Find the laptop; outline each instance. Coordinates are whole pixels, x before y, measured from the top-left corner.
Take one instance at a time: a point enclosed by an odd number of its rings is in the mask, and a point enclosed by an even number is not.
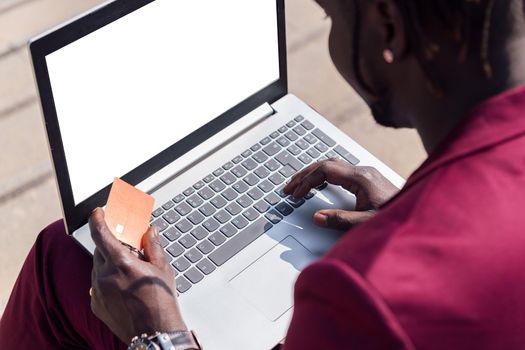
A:
[[[95,249],[86,223],[93,208],[105,205],[113,178],[119,177],[155,197],[156,203],[150,222],[160,228],[166,257],[176,273],[178,297],[184,318],[190,328],[195,329],[206,349],[270,349],[284,338],[293,312],[293,285],[300,271],[327,251],[341,235],[337,232],[313,226],[312,215],[316,210],[332,208],[352,209],[356,198],[339,187],[324,185],[300,199],[287,197],[282,191],[284,184],[298,171],[319,160],[335,156],[358,166],[373,166],[399,187],[403,179],[302,101],[287,91],[287,79],[284,0],[221,0],[193,1],[171,0],[116,0],[102,5],[32,40],[30,50],[68,234],[90,253]]]

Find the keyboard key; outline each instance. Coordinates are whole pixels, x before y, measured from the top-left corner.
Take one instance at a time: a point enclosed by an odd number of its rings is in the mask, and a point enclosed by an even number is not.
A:
[[[171,241],[174,241],[181,237],[181,233],[174,227],[171,227],[162,234]]]
[[[287,139],[293,142],[299,139],[298,138],[298,137],[296,133],[292,131],[288,131],[285,135]]]
[[[270,171],[265,167],[263,166],[261,166],[255,170],[254,173],[261,179],[263,179],[270,175]]]
[[[263,199],[271,205],[275,205],[280,202],[281,198],[273,192],[269,194]]]
[[[215,265],[220,266],[230,259],[235,255],[270,229],[272,228],[272,224],[262,217],[247,228],[237,234],[224,244],[209,255],[209,258]]]
[[[253,200],[246,195],[242,195],[241,197],[236,200],[236,202],[244,208],[246,208],[253,204]]]
[[[277,143],[273,142],[267,146],[264,149],[263,147],[263,152],[270,157],[271,157],[278,153],[281,149],[281,148]]]
[[[203,180],[205,183],[209,183],[214,180],[215,177],[211,174],[210,174],[206,176]]]
[[[242,193],[246,192],[249,188],[250,187],[246,184],[247,183],[243,181],[239,181],[232,186],[238,193]]]
[[[196,267],[203,273],[206,275],[208,275],[213,272],[216,268],[214,264],[209,260],[207,258],[197,263]]]
[[[300,148],[295,145],[292,145],[286,149],[291,153],[291,154],[295,156],[299,155],[302,151],[301,148]]]
[[[188,260],[184,257],[182,256],[174,261],[172,264],[172,266],[176,268],[179,272],[182,272],[189,268],[191,265]]]
[[[321,155],[321,154],[318,150],[314,148],[310,148],[307,152],[307,154],[311,157],[315,159],[319,158]]]
[[[218,231],[210,235],[208,239],[216,246],[219,246],[225,242],[226,240],[225,236],[220,232]]]
[[[278,161],[284,166],[288,164],[289,165],[297,171],[301,170],[303,167],[302,163],[300,162],[288,152],[284,151],[280,153],[274,158]]]
[[[193,188],[196,190],[198,190],[205,186],[205,183],[202,181],[201,181],[197,182],[197,183],[193,185]]]
[[[336,145],[336,142],[327,135],[324,132],[317,128],[311,132],[320,140],[327,145],[327,146],[332,147]]]
[[[190,232],[194,238],[195,237],[197,240],[201,240],[207,237],[209,233],[201,226],[198,226]]]
[[[221,195],[217,195],[217,196],[213,198],[210,202],[212,203],[215,208],[219,209],[223,207],[227,204],[226,200]],[[231,192],[235,193],[234,191]],[[228,190],[230,190],[229,188]]]
[[[229,162],[225,164],[222,167],[223,169],[227,171],[228,170],[229,170],[233,167],[233,163],[231,162]]]
[[[176,204],[180,203],[181,202],[185,199],[185,196],[182,194],[180,194],[178,195],[172,199]]]
[[[299,115],[295,117],[294,120],[295,121],[298,123],[299,123],[305,120],[303,116],[301,115]]]
[[[276,132],[272,132],[270,135],[271,138],[274,139],[278,138],[280,135],[278,131],[274,131]]]
[[[278,129],[278,130],[280,133],[284,133],[287,132],[288,129],[286,125],[283,126]]]
[[[238,197],[238,193],[234,190],[231,188],[227,188],[222,194],[222,196],[228,200],[228,201],[232,201]]]
[[[318,141],[316,137],[314,135],[310,134],[309,134],[302,138],[306,141],[306,142],[310,144],[314,144]]]
[[[216,193],[220,192],[226,188],[226,186],[223,182],[219,180],[215,180],[210,184],[210,188],[212,188]]]
[[[273,184],[277,185],[282,184],[285,180],[285,179],[281,174],[277,173],[275,173],[269,177],[269,179]]]
[[[197,245],[197,248],[204,254],[208,254],[215,249],[213,245],[210,241],[206,240],[204,240]]]
[[[232,223],[236,228],[241,229],[247,226],[248,225],[248,221],[242,216],[238,216],[232,220]]]
[[[169,211],[163,215],[164,220],[170,224],[173,224],[182,218],[173,210],[171,210]]]
[[[259,213],[253,208],[249,208],[249,209],[244,212],[243,211],[243,216],[249,220],[250,221],[254,221],[259,215]]]
[[[231,219],[231,215],[225,210],[221,210],[215,214],[214,217],[219,223],[223,224],[227,222]]]
[[[304,136],[307,132],[304,127],[300,126],[295,126],[297,127],[293,128],[293,131],[297,134],[301,136]]]
[[[316,193],[314,191],[310,191],[304,198],[307,200],[308,200],[314,197]]]
[[[234,202],[235,203],[230,203],[225,209],[232,215],[236,215],[240,213],[242,210],[242,209],[238,204]]]
[[[181,276],[176,278],[176,287],[178,292],[182,294],[189,290],[191,288],[191,284],[183,277]]]
[[[296,173],[296,171],[289,165],[287,165],[278,172],[283,175],[283,176],[287,178],[292,176],[292,175]]]
[[[307,144],[307,142],[303,140],[298,140],[300,141],[297,141],[295,145],[301,149],[301,150],[305,150],[309,148],[310,146],[308,142]]]
[[[254,169],[258,166],[257,162],[255,161],[251,158],[248,159],[241,163],[248,171],[250,171]]]
[[[318,151],[322,153],[326,153],[329,149],[324,143],[319,143],[315,145],[315,147]]]
[[[200,206],[199,211],[204,215],[207,217],[208,217],[212,215],[216,212],[216,210],[211,204],[207,203],[206,203],[201,207]]]
[[[195,248],[193,248],[190,250],[184,255],[190,262],[195,263],[200,260],[203,256],[202,253]]]
[[[341,158],[337,153],[333,151],[330,151],[326,153],[326,156],[331,159],[339,159]]]
[[[257,144],[253,145],[250,149],[251,151],[256,152],[260,150],[261,149],[261,145],[260,144]]]
[[[282,198],[284,198],[288,196],[283,190],[284,186],[282,186],[280,187],[274,191],[274,192]]]
[[[220,225],[219,224],[214,218],[210,218],[207,220],[202,224],[204,228],[205,228],[210,232],[212,232],[218,229]]]
[[[357,158],[344,148],[341,146],[339,145],[333,150],[337,153],[344,159],[350,163],[354,165],[360,164],[358,163],[361,162]]]
[[[191,187],[187,189],[182,193],[186,196],[189,196],[193,194],[196,191]]]
[[[175,242],[167,248],[167,250],[173,257],[177,257],[181,255],[185,250],[184,249],[179,243]]]
[[[198,270],[194,267],[193,267],[187,271],[184,275],[188,280],[194,284],[198,283],[199,282],[203,279],[204,275]]]
[[[253,188],[247,192],[248,196],[254,200],[257,200],[263,197],[264,194],[263,193],[260,189],[256,188]]]
[[[263,163],[269,159],[267,155],[264,152],[260,151],[262,152],[257,152],[252,158],[258,163]]]
[[[273,172],[274,171],[278,170],[281,166],[276,160],[272,159],[265,163],[265,165],[269,170]]]
[[[223,173],[224,175],[224,170],[221,168],[218,169],[213,172],[214,177],[215,176],[218,177],[222,175]]]
[[[188,249],[194,246],[197,242],[195,238],[190,234],[186,234],[188,235],[183,236],[178,242],[187,249]]]
[[[230,223],[228,223],[220,229],[220,232],[229,238],[236,234],[239,231]]]
[[[168,227],[168,223],[167,225],[166,221],[161,218],[158,219],[152,222],[152,226],[154,226],[158,228],[160,232],[161,232],[167,229]]]
[[[193,195],[186,200],[187,203],[194,208],[196,208],[203,204],[203,199],[196,194],[194,195]]]
[[[225,174],[219,178],[225,183],[223,184],[229,185],[233,184],[237,179],[232,173],[229,172]],[[214,187],[214,189],[217,193],[218,192],[225,188],[223,188],[217,191]]]
[[[247,170],[243,167],[239,165],[238,166],[232,169],[232,173],[239,178],[243,177],[247,174]]]
[[[306,165],[307,165],[314,161],[313,160],[311,157],[306,154],[302,153],[298,158],[300,161]]]
[[[192,211],[192,208],[186,203],[182,203],[174,208],[181,216],[184,216],[188,214]]]
[[[251,150],[248,150],[244,151],[241,155],[245,158],[246,158],[252,155],[252,154]]]
[[[244,158],[243,157],[239,155],[240,156],[237,156],[231,161],[235,164],[237,164],[243,161]]]
[[[156,209],[156,210],[152,212],[152,216],[154,217],[158,217],[164,213],[164,210],[161,208],[160,208]]]
[[[274,224],[276,224],[283,220],[283,216],[279,214],[276,210],[271,210],[271,211],[265,214],[265,216],[268,220]]]
[[[295,126],[296,125],[295,121],[294,122],[293,120],[289,122],[285,125],[289,128],[291,128]]]
[[[288,203],[292,205],[295,208],[297,208],[301,206],[305,203],[305,200],[302,198],[296,198],[291,196],[287,198]]]
[[[262,190],[263,192],[267,193],[273,190],[275,186],[270,181],[266,180],[263,180],[258,186],[258,188]]]
[[[252,174],[248,174],[243,180],[249,185],[252,186],[256,185],[259,181],[259,179],[255,174],[251,173]]]
[[[181,233],[185,233],[191,230],[193,226],[187,219],[183,219],[180,221],[175,225],[177,228]]]
[[[312,130],[315,127],[310,121],[306,120],[300,124],[304,127],[304,128],[308,130]]]
[[[207,200],[211,199],[215,195],[214,191],[213,191],[208,187],[206,187],[204,188],[197,193],[203,198],[201,199]]]
[[[162,207],[164,210],[168,210],[174,207],[175,203],[174,202],[170,200],[171,201],[166,202]]]
[[[269,137],[265,137],[265,138],[260,141],[260,142],[263,146],[269,144],[271,142],[271,138]]]
[[[162,248],[166,248],[170,243],[164,236],[160,236],[159,238],[160,244]]]
[[[264,213],[268,211],[271,207],[266,201],[262,200],[261,200],[255,204],[254,207],[256,209],[261,213]]]
[[[187,216],[187,218],[192,224],[196,225],[201,223],[205,218],[199,211],[195,211],[193,212]]]
[[[286,147],[290,145],[291,144],[289,140],[285,137],[279,137],[281,138],[277,139],[277,143],[283,147]]]
[[[293,212],[293,208],[288,204],[285,202],[280,202],[276,207],[276,208],[283,216],[287,216],[291,214]]]

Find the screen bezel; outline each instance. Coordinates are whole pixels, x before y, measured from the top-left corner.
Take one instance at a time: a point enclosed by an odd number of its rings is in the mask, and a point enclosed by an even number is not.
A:
[[[55,106],[51,84],[46,62],[46,56],[91,33],[151,3],[156,0],[117,0],[106,4],[30,42],[29,46],[50,148],[63,208],[67,230],[69,234],[86,224],[92,210],[96,207],[105,205],[112,185],[107,186],[80,203],[75,205],[57,114]],[[280,75],[279,79],[248,98],[189,135],[123,176],[123,180],[131,184],[136,185],[177,159],[253,110],[267,102],[271,104],[287,94],[288,89],[286,57],[285,11],[284,0],[276,0],[277,7],[278,38]],[[96,136],[92,138],[96,143]]]

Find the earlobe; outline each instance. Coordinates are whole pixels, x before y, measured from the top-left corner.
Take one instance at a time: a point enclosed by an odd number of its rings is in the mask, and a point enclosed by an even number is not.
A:
[[[383,52],[383,57],[386,63],[390,64],[394,62],[395,60],[395,53],[393,49],[384,49]]]

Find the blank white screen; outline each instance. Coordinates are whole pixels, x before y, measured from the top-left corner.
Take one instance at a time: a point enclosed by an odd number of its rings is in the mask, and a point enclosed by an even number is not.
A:
[[[276,0],[157,0],[136,11],[49,55],[46,58],[75,204],[81,202],[111,183],[114,177],[119,178],[279,78]]]

